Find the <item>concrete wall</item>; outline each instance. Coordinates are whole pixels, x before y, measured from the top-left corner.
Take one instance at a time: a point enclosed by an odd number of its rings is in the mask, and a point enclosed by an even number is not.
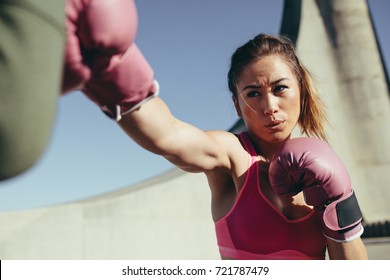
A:
[[[390,219],[390,171],[390,102],[387,84],[368,11],[366,0],[358,0],[354,1],[344,0],[327,1],[321,0],[302,0],[302,14],[297,46],[298,54],[306,66],[314,75],[321,94],[326,103],[332,125],[328,130],[331,144],[347,166],[365,218],[369,222],[380,221]]]
[[[210,192],[204,174],[187,174],[179,170],[172,170],[161,176],[147,181],[139,185],[129,187],[121,191],[88,200],[46,208],[23,211],[0,213],[0,259],[218,259],[219,257],[210,209]]]

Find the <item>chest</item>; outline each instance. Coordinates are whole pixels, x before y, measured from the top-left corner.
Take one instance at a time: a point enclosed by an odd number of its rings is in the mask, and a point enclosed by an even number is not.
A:
[[[299,193],[295,196],[287,195],[280,195],[274,192],[269,182],[268,173],[268,167],[259,165],[257,169],[258,174],[258,183],[257,187],[260,193],[268,203],[270,203],[278,212],[289,220],[294,220],[299,219],[307,215],[312,211],[312,207],[307,205],[304,199],[303,192]]]
[[[268,182],[268,173],[264,170],[252,167],[238,193],[231,211],[220,221],[216,225],[217,235],[219,242],[225,246],[230,246],[223,243],[227,236],[231,239],[228,244],[234,244],[235,248],[245,251],[254,252],[261,254],[268,254],[288,250],[298,251],[311,256],[322,256],[324,251],[325,245],[324,239],[318,219],[310,207],[305,204],[302,193],[295,196],[281,196],[274,193]]]
[[[284,195],[279,195],[275,193],[270,185],[268,177],[268,166],[262,164],[254,163],[254,166],[248,167],[248,161],[242,163],[241,168],[242,169],[237,172],[238,176],[209,176],[208,178],[212,193],[212,212],[214,221],[216,221],[223,217],[233,209],[245,184],[245,188],[250,189],[250,196],[253,196],[255,201],[261,196],[262,200],[264,200],[266,204],[270,205],[274,212],[285,217],[288,220],[293,220],[301,218],[307,215],[311,212],[312,208],[305,203],[303,193],[300,193],[294,196]],[[248,193],[247,189],[244,193]]]

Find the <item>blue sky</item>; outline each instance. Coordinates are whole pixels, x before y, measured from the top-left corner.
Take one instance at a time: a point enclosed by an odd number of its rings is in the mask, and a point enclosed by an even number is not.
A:
[[[194,1],[172,0],[156,1],[145,0],[136,2],[139,18],[139,26],[136,41],[154,69],[156,78],[160,84],[160,95],[178,118],[195,125],[202,129],[228,129],[237,119],[227,86],[226,79],[230,57],[236,48],[260,32],[277,34],[280,27],[283,1],[251,0],[238,1],[228,0],[204,0]],[[0,183],[0,211],[20,210],[48,206],[86,198],[129,186],[161,173],[173,167],[169,162],[140,148],[113,122],[79,92],[74,92],[58,99],[58,113],[50,143],[41,159],[32,169],[17,177]],[[386,60],[390,62],[390,34],[386,28],[390,20],[387,14],[390,9],[390,1],[382,0],[370,0],[379,37]]]

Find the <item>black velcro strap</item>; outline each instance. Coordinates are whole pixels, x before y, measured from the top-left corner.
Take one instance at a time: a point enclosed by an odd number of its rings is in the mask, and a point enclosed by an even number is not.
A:
[[[336,209],[338,219],[338,223],[340,228],[344,228],[353,225],[362,219],[362,214],[356,197],[354,191],[351,196],[337,204]]]

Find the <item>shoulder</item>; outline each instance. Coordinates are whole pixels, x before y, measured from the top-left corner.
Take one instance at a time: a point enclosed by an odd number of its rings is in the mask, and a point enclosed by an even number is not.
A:
[[[208,130],[210,131],[205,131],[206,134],[219,144],[229,153],[236,150],[236,149],[240,150],[243,149],[240,141],[238,135],[232,133],[227,131],[219,130]]]
[[[247,166],[248,160],[248,152],[244,148],[241,143],[238,135],[232,133],[227,131],[216,130],[206,131],[207,135],[219,144],[218,145],[224,150],[230,162],[230,174],[235,173],[236,166]]]

